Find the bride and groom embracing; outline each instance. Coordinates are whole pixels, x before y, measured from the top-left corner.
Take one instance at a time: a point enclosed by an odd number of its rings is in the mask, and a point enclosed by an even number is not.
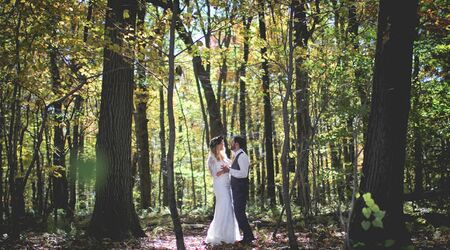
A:
[[[244,151],[246,144],[245,138],[240,136],[234,136],[230,144],[231,149],[234,153],[234,160],[232,161],[226,156],[223,136],[216,136],[210,142],[210,150],[208,158],[208,166],[213,179],[213,184],[216,201],[214,216],[207,233],[206,242],[213,245],[225,243],[234,243],[240,239],[239,229],[243,230],[243,238],[238,242],[244,244],[251,244],[255,238],[247,218],[245,210],[249,192],[249,171],[250,163],[248,155]]]

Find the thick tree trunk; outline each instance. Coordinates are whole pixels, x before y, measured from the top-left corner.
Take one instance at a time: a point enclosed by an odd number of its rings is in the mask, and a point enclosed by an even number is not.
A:
[[[146,208],[150,207],[150,197],[151,189],[150,182],[151,180],[149,162],[149,153],[148,130],[147,107],[146,101],[139,101],[136,108],[135,122],[137,153],[138,160],[137,161],[139,174],[139,178],[140,202],[141,208]],[[137,96],[138,99],[144,100],[148,98],[148,96],[145,92],[145,97],[141,96]]]
[[[300,180],[298,190],[303,212],[305,214],[309,213],[310,205],[310,197],[308,172],[309,164],[309,151],[306,147],[307,142],[311,137],[311,124],[309,112],[309,81],[307,73],[304,68],[305,55],[300,54],[295,59],[296,91],[295,90],[296,104],[297,140],[296,144],[297,158],[297,171],[300,171]],[[294,26],[295,44],[301,48],[299,49],[306,51],[309,37],[310,35],[307,29],[307,20],[305,10],[305,4],[298,0],[293,2],[295,19]]]
[[[360,194],[370,193],[374,203],[378,205],[381,210],[385,211],[385,215],[381,217],[382,228],[377,227],[380,223],[368,224],[377,213],[373,211],[374,205],[366,198],[360,197],[354,205],[349,234],[351,244],[362,242],[367,246],[377,246],[377,244],[392,244],[392,248],[400,248],[411,242],[404,225],[403,212],[403,185],[405,157],[406,135],[410,100],[412,53],[415,26],[417,21],[417,9],[418,1],[393,1],[381,0],[379,9],[377,43],[374,74],[372,99],[368,130],[364,153],[363,173],[360,185]],[[366,204],[372,211],[368,221],[362,212]],[[364,224],[367,230],[362,229]]]
[[[63,130],[64,115],[62,109],[62,101],[58,101],[53,105],[54,111],[54,119],[56,124],[53,128],[54,132],[53,139],[54,148],[53,155],[53,165],[56,166],[52,176],[53,188],[53,201],[54,209],[65,209],[67,212],[68,204],[68,188],[67,175],[65,160],[65,136]],[[57,61],[57,52],[56,48],[50,47],[49,49],[50,65],[50,69],[52,81],[52,89],[55,94],[58,95],[60,91],[61,83],[59,68]]]
[[[151,190],[151,176],[149,164],[150,157],[149,148],[149,144],[147,110],[148,90],[145,83],[146,77],[145,70],[142,61],[138,57],[137,74],[137,83],[139,91],[136,95],[137,100],[137,104],[135,116],[135,121],[136,139],[139,175],[140,202],[141,208],[147,209],[146,208],[150,207],[151,196],[150,198]],[[144,31],[143,27],[146,13],[146,5],[144,1],[138,0],[137,27],[138,32],[142,32]],[[144,50],[143,46],[138,46],[137,50],[140,51]]]
[[[265,152],[267,175],[267,185],[268,189],[267,193],[270,200],[270,205],[274,206],[276,201],[275,196],[274,166],[273,153],[273,144],[272,140],[273,136],[272,119],[272,108],[270,100],[270,88],[269,69],[268,60],[266,56],[267,51],[267,47],[265,45],[261,50],[261,55],[263,59],[262,66],[263,72],[263,81],[262,85],[263,89],[264,111],[264,128],[265,148]],[[258,3],[259,7],[258,6],[259,28],[260,37],[265,43],[266,41],[265,7],[265,1],[260,0]]]
[[[20,54],[20,31],[22,15],[21,14],[21,6],[20,1],[16,1],[16,6],[18,13],[18,18],[15,30],[15,66],[16,72],[13,82],[14,83],[13,94],[10,105],[11,109],[11,112],[8,137],[8,148],[7,157],[9,169],[8,177],[10,198],[11,210],[14,226],[16,221],[24,215],[20,211],[18,204],[20,203],[19,197],[16,196],[16,190],[15,192],[16,184],[15,182],[18,164],[17,149],[18,134],[20,125],[20,83],[19,85],[21,71]]]
[[[175,197],[174,163],[175,143],[176,136],[175,133],[175,123],[173,105],[173,95],[175,80],[175,58],[174,54],[175,46],[175,31],[176,21],[180,12],[179,5],[179,1],[175,0],[170,28],[169,53],[169,80],[167,92],[168,92],[167,105],[169,128],[169,144],[167,161],[168,183],[167,190],[168,192],[169,206],[175,234],[176,238],[177,249],[185,249],[182,227],[178,213]]]
[[[124,239],[132,235],[141,237],[145,235],[140,225],[134,206],[132,198],[131,147],[131,135],[133,92],[133,63],[126,60],[126,56],[116,53],[107,46],[104,49],[104,59],[101,104],[100,108],[99,131],[97,139],[97,160],[96,183],[96,193],[94,210],[88,231],[90,235],[99,238],[108,237],[114,239]],[[105,27],[106,35],[114,45],[125,46],[123,35],[133,35],[136,18],[137,4],[136,0],[119,1],[115,0],[108,0]],[[124,34],[119,31],[126,29],[126,25],[133,28],[128,34]]]

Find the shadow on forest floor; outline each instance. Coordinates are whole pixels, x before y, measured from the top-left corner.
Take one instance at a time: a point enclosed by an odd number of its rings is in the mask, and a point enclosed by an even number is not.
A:
[[[150,222],[146,229],[146,237],[117,242],[106,239],[100,241],[87,237],[82,229],[87,225],[88,217],[77,221],[68,226],[64,226],[65,230],[55,228],[51,230],[47,227],[47,231],[54,231],[51,233],[29,228],[21,234],[18,240],[10,241],[7,234],[0,235],[0,249],[176,249],[176,240],[170,225],[170,217],[164,215],[157,218],[146,218]],[[214,246],[206,245],[204,241],[209,223],[209,219],[205,217],[201,218],[182,218],[185,245],[187,249],[288,249],[287,233],[283,226],[278,232],[276,241],[271,238],[275,225],[265,221],[257,221],[252,225],[257,239],[252,247],[233,244]],[[310,221],[307,226],[297,226],[296,231],[297,240],[301,249],[342,249],[345,234],[338,226],[335,219],[331,216],[318,216]],[[412,240],[416,249],[448,249],[450,245],[450,231],[448,227],[435,227],[428,223],[424,223],[420,218],[408,224],[412,230]]]

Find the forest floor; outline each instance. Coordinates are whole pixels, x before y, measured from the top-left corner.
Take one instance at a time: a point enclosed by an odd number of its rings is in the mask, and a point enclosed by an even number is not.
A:
[[[25,230],[18,239],[13,241],[9,240],[7,234],[0,235],[0,249],[176,249],[176,240],[171,227],[171,220],[168,214],[147,217],[144,221],[148,221],[146,228],[146,237],[117,242],[106,239],[99,241],[86,236],[83,229],[88,224],[88,217],[83,218],[59,228],[52,228],[47,227],[45,231],[33,229]],[[254,221],[252,225],[257,239],[252,246],[232,245],[211,246],[204,243],[207,230],[210,220],[206,216],[182,217],[185,245],[187,249],[288,249],[288,242],[287,233],[284,226],[280,227],[275,240],[271,237],[276,225],[272,222],[262,221]],[[316,216],[306,225],[301,223],[296,226],[297,241],[301,249],[343,249],[345,234],[339,227],[335,217],[331,216]],[[445,226],[436,227],[420,220],[407,224],[412,232],[412,240],[416,249],[450,249],[450,229]]]

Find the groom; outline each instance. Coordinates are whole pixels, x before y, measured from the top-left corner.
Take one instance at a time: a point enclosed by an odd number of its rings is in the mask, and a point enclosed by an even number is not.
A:
[[[251,244],[255,238],[250,227],[246,214],[246,205],[249,192],[249,178],[248,178],[250,162],[248,155],[243,151],[246,147],[246,142],[244,137],[240,136],[234,136],[231,143],[231,150],[233,150],[235,154],[235,158],[230,168],[223,166],[222,168],[224,172],[229,172],[231,176],[231,185],[234,209],[235,214],[239,227],[243,232],[243,239],[239,243],[247,244]]]

